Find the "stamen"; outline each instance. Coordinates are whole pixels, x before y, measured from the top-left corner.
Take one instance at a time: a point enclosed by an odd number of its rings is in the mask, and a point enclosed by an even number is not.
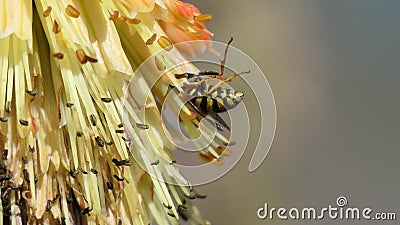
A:
[[[96,139],[95,140],[99,147],[104,147],[104,141],[98,136],[94,138]]]
[[[107,187],[109,190],[113,190],[113,183],[109,181],[106,182]]]
[[[95,115],[93,114],[91,114],[90,117],[90,119],[92,126],[96,126],[97,124],[97,119]]]
[[[156,39],[157,35],[155,32],[146,42],[146,45],[152,45]]]
[[[65,56],[61,53],[54,53],[53,56],[54,57],[58,59],[63,59],[64,57]]]
[[[124,181],[124,178],[121,178],[115,174],[113,176],[116,180],[121,182]]]
[[[48,17],[50,14],[52,10],[52,7],[50,6],[48,6],[46,10],[43,12],[43,16],[46,17]]]
[[[200,22],[208,22],[212,20],[212,15],[210,14],[200,14],[202,15],[195,16],[194,19],[195,21]]]
[[[150,126],[146,124],[136,123],[136,126],[140,129],[148,129],[149,127]]]
[[[30,123],[26,120],[20,119],[19,121],[21,125],[26,126],[30,125],[28,124]]]
[[[84,51],[82,49],[78,49],[77,51],[76,49],[76,55],[78,59],[81,64],[85,64],[87,61],[87,59],[86,59]]]
[[[70,17],[77,18],[80,16],[80,11],[71,5],[68,5],[65,10],[65,11]]]
[[[34,97],[36,96],[37,92],[37,90],[26,90],[26,93]]]
[[[156,161],[151,163],[151,165],[158,165],[160,162],[158,158]]]
[[[11,101],[7,101],[5,107],[5,111],[8,113],[12,112],[11,111]]]
[[[173,46],[172,42],[166,37],[165,36],[161,36],[157,41],[160,46],[165,50],[168,51],[172,50]]]
[[[105,97],[100,99],[103,100],[101,101],[108,103],[112,101],[112,98],[108,98],[107,96],[107,98]]]
[[[57,34],[61,31],[61,28],[59,23],[58,20],[54,20],[53,25],[52,31]]]

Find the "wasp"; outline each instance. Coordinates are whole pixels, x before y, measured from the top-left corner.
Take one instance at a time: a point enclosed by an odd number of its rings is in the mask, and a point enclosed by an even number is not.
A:
[[[234,39],[232,37],[228,42],[224,53],[224,57],[220,65],[220,72],[214,71],[202,71],[196,74],[192,73],[175,74],[175,78],[178,79],[186,78],[187,82],[183,82],[182,89],[184,91],[179,94],[185,98],[190,100],[186,101],[191,105],[194,110],[204,118],[208,115],[215,119],[217,123],[217,127],[220,131],[224,127],[229,130],[231,129],[218,114],[236,107],[242,100],[244,96],[244,93],[236,90],[224,87],[222,85],[236,77],[241,75],[250,73],[250,71],[236,73],[227,78],[223,78],[228,49]],[[210,79],[219,81],[215,84],[210,84]]]

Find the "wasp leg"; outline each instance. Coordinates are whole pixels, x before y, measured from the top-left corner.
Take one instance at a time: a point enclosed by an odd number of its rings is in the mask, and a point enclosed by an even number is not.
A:
[[[219,72],[215,71],[202,71],[197,74],[200,76],[210,76],[214,77],[221,76],[221,74]]]
[[[219,76],[222,76],[224,74],[225,64],[227,56],[228,49],[230,45],[233,41],[233,40],[232,36],[231,38],[228,42],[224,53],[224,57],[223,60],[219,61],[221,62],[221,67]]]
[[[218,88],[224,83],[230,81],[234,78],[243,74],[247,74],[251,72],[249,71],[243,71],[245,72],[236,73],[231,76],[227,78],[215,78],[221,80],[209,90],[205,93],[208,94],[209,94],[213,92]]]
[[[213,115],[209,115],[216,120],[216,127],[219,131],[223,131],[223,127],[227,129],[229,131],[231,130],[229,126],[218,114],[211,114]]]
[[[190,73],[184,73],[182,74],[174,74],[176,79],[186,78],[189,79],[195,76],[196,76],[196,74]]]

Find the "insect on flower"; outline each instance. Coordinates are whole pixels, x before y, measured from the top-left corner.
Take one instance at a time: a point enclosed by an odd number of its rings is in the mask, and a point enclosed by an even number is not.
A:
[[[224,58],[221,62],[220,68],[220,72],[214,71],[202,71],[197,74],[189,73],[175,74],[176,79],[186,78],[188,82],[184,82],[182,86],[183,92],[179,93],[192,107],[199,115],[205,118],[208,115],[215,119],[217,123],[217,129],[222,130],[224,126],[228,131],[230,128],[222,118],[217,114],[224,112],[237,106],[242,100],[245,94],[241,92],[221,86],[226,82],[230,81],[234,78],[241,75],[250,73],[250,71],[236,73],[227,78],[223,78],[228,49],[234,38],[231,38],[227,44],[224,54]],[[208,80],[219,80],[219,82],[215,84],[209,84]]]

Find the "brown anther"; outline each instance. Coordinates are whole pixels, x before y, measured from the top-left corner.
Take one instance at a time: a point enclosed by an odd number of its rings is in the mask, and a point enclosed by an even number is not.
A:
[[[166,37],[165,36],[161,36],[157,41],[160,46],[165,50],[168,51],[172,50],[173,46],[172,42]]]
[[[86,60],[87,62],[96,63],[98,62],[98,59],[85,55]]]
[[[61,27],[58,21],[59,20],[54,20],[53,25],[52,31],[57,34],[61,31]]]
[[[196,192],[195,197],[199,199],[203,199],[207,198],[207,195],[204,195],[197,193]]]
[[[104,147],[104,141],[98,136],[94,138],[96,139],[95,140],[99,147]]]
[[[172,209],[172,206],[170,205],[166,205],[164,202],[162,203],[164,207],[168,209]]]
[[[81,173],[82,171],[82,174],[86,174],[85,175],[89,173],[83,169],[84,168],[78,167],[78,169]]]
[[[101,101],[108,103],[112,102],[112,98],[105,97],[100,99],[103,100]]]
[[[114,11],[114,13],[108,18],[111,20],[116,21],[114,20],[118,19],[119,15],[119,12],[118,11]]]
[[[26,93],[34,97],[35,95],[36,97],[37,91],[37,90],[26,90]]]
[[[88,213],[94,209],[92,207],[92,209],[88,207],[85,208],[80,211],[81,216],[82,215],[90,214]]]
[[[85,54],[83,50],[82,49],[78,49],[77,51],[76,49],[76,55],[80,63],[83,64],[87,63],[86,55]]]
[[[35,151],[35,146],[32,146],[30,145],[28,146],[29,152],[34,153]]]
[[[148,129],[149,127],[149,125],[138,123],[136,123],[136,126],[140,129]]]
[[[6,117],[0,117],[0,121],[3,122],[7,122],[8,120],[8,118]]]
[[[69,173],[72,178],[76,178],[79,172],[79,170],[75,170],[75,171],[70,170]]]
[[[120,130],[115,130],[116,133],[120,133],[121,134],[125,132],[126,131],[122,129]]]
[[[92,125],[95,126],[97,125],[97,120],[95,115],[93,114],[90,115],[90,120]]]
[[[35,147],[30,145],[28,146],[29,152],[34,153],[35,151]]]
[[[231,146],[236,145],[236,142],[232,141],[230,142],[224,142],[223,144],[227,146]]]
[[[69,102],[67,103],[66,104],[67,107],[71,107],[75,104]]]
[[[19,122],[22,126],[28,126],[29,124],[30,123],[26,120],[20,119]]]
[[[68,5],[65,10],[66,14],[70,16],[70,17],[77,18],[80,16],[80,11],[71,5]]]
[[[196,197],[195,195],[188,195],[184,194],[185,197],[192,200],[197,198]]]
[[[48,200],[46,206],[46,211],[50,211],[50,210],[52,206],[52,201],[50,200]]]
[[[219,166],[221,166],[225,163],[223,161],[219,161],[209,152],[208,154],[200,153],[199,154],[200,158],[207,162],[209,162]]]
[[[116,180],[121,182],[124,181],[124,178],[121,178],[115,174],[113,175]]]
[[[168,212],[167,214],[172,217],[177,217],[172,213]]]
[[[49,5],[45,11],[44,11],[42,15],[45,17],[48,17],[50,14],[52,10],[52,7],[50,6]]]
[[[228,149],[222,146],[220,146],[216,148],[215,151],[220,155],[230,156],[232,154],[231,150]]]
[[[132,140],[130,138],[122,137],[123,141],[126,142],[131,142]]]
[[[146,45],[152,45],[156,39],[157,35],[155,32],[146,42]]]
[[[118,159],[114,158],[113,157],[112,162],[117,166],[122,166],[122,164]]]
[[[151,165],[158,165],[160,162],[158,158],[157,160],[151,163]]]
[[[23,164],[27,164],[28,162],[28,158],[26,156],[22,156],[22,160]]]
[[[107,187],[109,190],[113,190],[113,183],[109,181],[106,182]]]
[[[27,169],[23,169],[23,172],[25,181],[29,183],[30,182],[29,173]]]
[[[12,112],[11,111],[11,101],[7,101],[5,107],[5,111],[8,113]]]
[[[195,21],[200,22],[208,22],[212,20],[212,15],[210,14],[200,14],[202,15],[195,16],[194,19]]]
[[[92,168],[93,169],[90,169],[91,172],[96,175],[98,174],[98,171],[97,170]]]
[[[54,53],[52,56],[58,59],[63,59],[64,57],[64,55],[63,54],[59,52],[60,53]]]

